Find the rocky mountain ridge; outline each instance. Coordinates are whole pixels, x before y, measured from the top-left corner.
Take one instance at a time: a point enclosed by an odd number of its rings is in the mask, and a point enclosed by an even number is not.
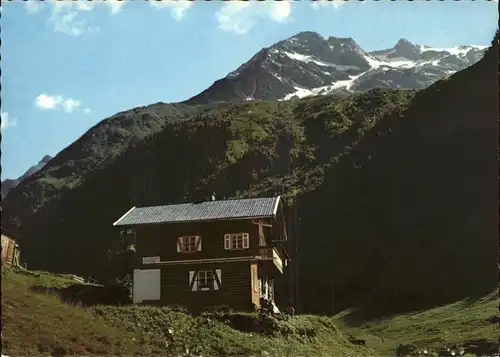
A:
[[[52,158],[50,155],[45,155],[37,164],[32,166],[22,175],[16,179],[7,179],[1,182],[1,195],[2,199],[6,196],[11,189],[15,187],[23,180],[29,177],[43,168]]]
[[[330,37],[326,39],[314,32],[302,32],[260,51],[247,62],[199,94],[191,98],[186,102],[199,104],[221,101],[235,101],[259,99],[285,100],[310,96],[336,93],[343,94],[353,93],[375,88],[421,89],[444,77],[448,76],[475,63],[483,57],[486,46],[464,45],[451,48],[436,48],[415,44],[405,39],[400,39],[393,48],[369,52],[365,51],[351,38]]]

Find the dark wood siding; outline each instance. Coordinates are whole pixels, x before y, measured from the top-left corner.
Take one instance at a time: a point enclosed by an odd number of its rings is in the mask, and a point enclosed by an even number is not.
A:
[[[146,266],[142,266],[142,257],[153,256],[160,256],[162,261],[172,261],[198,259],[223,258],[231,257],[254,256],[258,254],[258,227],[249,220],[234,220],[230,221],[205,222],[201,223],[185,223],[160,225],[140,226],[136,228],[136,245],[135,262],[134,266],[138,268],[146,268]],[[228,233],[241,233],[249,233],[250,237],[250,249],[234,250],[224,250],[224,235]],[[185,235],[197,235],[201,236],[202,242],[202,250],[190,253],[181,253],[177,252],[177,238]]]
[[[240,311],[251,311],[253,308],[251,292],[251,272],[250,263],[246,262],[236,262],[234,263],[208,264],[196,264],[170,265],[161,267],[161,304],[173,306],[176,305],[183,306],[192,311],[197,312],[205,310],[215,306],[227,306]],[[221,282],[220,289],[215,291],[192,291],[189,283],[189,271],[221,269]]]
[[[282,279],[271,261],[258,263],[254,261],[209,262],[199,262],[206,259],[231,258],[244,257],[248,258],[260,255],[259,238],[259,227],[250,220],[229,220],[225,221],[147,225],[135,227],[135,250],[133,261],[133,269],[161,269],[161,301],[143,302],[158,305],[178,305],[183,306],[194,312],[200,312],[215,306],[227,306],[240,311],[249,311],[260,304],[260,291],[254,292],[252,277],[262,275],[273,276],[276,282]],[[211,270],[220,269],[222,274],[222,283],[219,290],[213,291],[191,291],[189,276],[189,271]],[[249,248],[238,250],[224,250],[224,235],[229,233],[249,233]],[[186,253],[177,252],[177,237],[192,235],[201,237],[201,251]],[[283,238],[280,231],[282,223],[272,220],[273,228],[264,227],[262,231],[266,237],[266,241],[268,248],[273,246],[272,240]],[[159,257],[164,264],[142,264],[142,257]],[[276,295],[282,299],[280,292],[275,291]],[[277,288],[281,290],[281,286],[276,284]],[[195,262],[187,262],[190,260],[198,260]],[[277,301],[279,306],[281,301]]]

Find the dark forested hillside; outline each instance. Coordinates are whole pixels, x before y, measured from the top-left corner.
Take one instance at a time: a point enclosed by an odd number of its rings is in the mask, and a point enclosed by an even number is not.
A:
[[[123,269],[113,250],[120,236],[111,223],[133,205],[161,204],[179,202],[188,190],[191,197],[201,197],[214,190],[219,197],[246,196],[280,193],[287,199],[292,236],[290,251],[297,251],[300,307],[309,312],[328,313],[337,308],[370,302],[405,309],[441,303],[491,290],[498,283],[495,259],[497,252],[497,51],[495,47],[477,64],[420,92],[377,89],[347,97],[324,96],[284,102],[259,101],[203,107],[155,105],[157,111],[176,110],[169,118],[148,116],[139,109],[127,112],[126,117],[134,129],[123,129],[124,118],[105,121],[60,154],[45,168],[14,189],[3,204],[3,222],[18,231],[23,238],[23,251],[30,267],[95,276],[102,279],[112,278]]]
[[[170,104],[158,103],[145,107],[141,107],[118,113],[102,121],[90,129],[76,141],[59,153],[41,169],[22,180],[19,185],[9,191],[9,197],[2,201],[2,209],[7,213],[7,217],[2,219],[3,224],[7,224],[12,228],[26,224],[36,215],[41,208],[52,202],[53,199],[59,199],[62,194],[68,191],[80,186],[90,173],[103,169],[131,144],[140,141],[150,134],[160,130],[169,123],[183,120],[195,114],[200,109],[196,106],[188,106],[180,104]]]
[[[498,50],[491,49],[483,61],[445,81],[441,81],[417,94],[409,107],[400,117],[384,118],[358,144],[350,157],[326,173],[322,187],[304,199],[298,210],[303,213],[300,236],[310,240],[308,232],[315,232],[312,239],[321,240],[322,249],[303,257],[303,280],[308,276],[317,276],[311,287],[324,291],[330,283],[335,283],[339,296],[337,302],[345,306],[353,303],[354,296],[342,292],[360,292],[355,298],[360,303],[369,301],[372,306],[377,302],[395,309],[442,303],[461,297],[484,293],[497,283],[498,278],[495,266],[498,242],[498,170],[496,158],[498,143],[498,76]],[[315,262],[324,258],[326,277],[314,275],[318,268],[306,263],[314,258]],[[319,303],[305,295],[303,303],[311,309]],[[321,209],[313,212],[319,201],[323,203]]]
[[[22,181],[35,173],[45,166],[52,158],[51,156],[45,155],[37,164],[32,166],[22,175],[16,179],[7,179],[1,182],[1,195],[2,199],[6,196],[9,191],[16,186]]]

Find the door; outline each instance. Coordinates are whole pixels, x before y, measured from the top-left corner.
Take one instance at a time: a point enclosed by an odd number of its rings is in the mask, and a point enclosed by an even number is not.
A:
[[[152,301],[161,299],[161,269],[147,269],[143,270],[135,269],[133,279],[133,303],[140,303],[146,300]]]

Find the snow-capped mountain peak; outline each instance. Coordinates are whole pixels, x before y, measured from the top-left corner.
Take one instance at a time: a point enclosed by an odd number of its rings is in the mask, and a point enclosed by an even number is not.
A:
[[[487,46],[462,45],[450,48],[437,48],[416,44],[402,37],[392,48],[368,52],[362,49],[353,38],[344,38],[331,36],[326,39],[316,32],[304,31],[260,51],[247,62],[224,78],[217,81],[209,88],[187,102],[204,103],[221,101],[264,99],[287,100],[293,98],[337,92],[350,93],[378,87],[393,88],[421,89],[444,77],[466,68],[481,59]]]

